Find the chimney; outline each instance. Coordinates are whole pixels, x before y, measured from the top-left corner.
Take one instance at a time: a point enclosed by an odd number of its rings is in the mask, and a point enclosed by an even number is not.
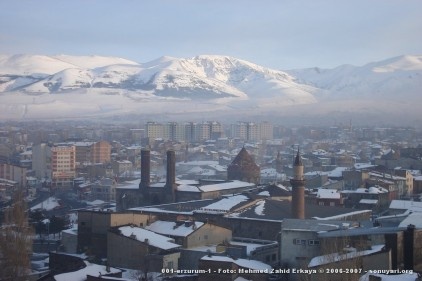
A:
[[[143,149],[141,152],[141,177],[140,188],[146,188],[150,186],[150,150],[148,149]]]
[[[415,225],[411,224],[409,224],[404,232],[403,239],[403,253],[404,265],[404,269],[409,270],[414,270],[414,264],[415,264],[414,260],[414,256],[415,250],[414,251],[415,233]]]
[[[293,169],[294,174],[292,179],[290,181],[292,188],[291,214],[292,218],[301,219],[305,219],[305,183],[303,171],[304,171],[304,167],[302,163],[299,148],[294,162]]]
[[[173,200],[175,203],[175,200],[176,182],[175,184],[176,178],[175,165],[176,161],[175,156],[175,151],[173,150],[168,150],[167,153],[167,169],[166,180],[166,184],[165,186],[171,190],[173,196]]]

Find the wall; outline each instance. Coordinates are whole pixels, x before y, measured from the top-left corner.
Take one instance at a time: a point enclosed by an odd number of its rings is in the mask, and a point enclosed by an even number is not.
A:
[[[154,217],[149,215],[137,213],[115,213],[96,211],[80,211],[78,214],[78,252],[83,252],[89,249],[92,255],[93,254],[100,257],[107,257],[107,233],[110,227],[130,224],[134,224],[138,226],[142,224],[146,225],[149,220],[154,220]]]
[[[148,246],[134,239],[122,236],[116,233],[109,232],[107,238],[107,247],[108,249],[107,258],[109,265],[115,267],[119,267],[138,270],[144,270],[146,267],[146,261],[145,257],[148,253]]]
[[[316,232],[306,231],[297,231],[283,230],[281,233],[280,258],[281,265],[286,265],[291,268],[305,268],[311,259],[315,256],[320,255],[321,249],[320,245],[310,245],[309,240],[319,240]],[[303,245],[294,244],[294,239],[305,240]]]
[[[226,241],[230,241],[232,237],[232,230],[228,229],[211,224],[205,224],[187,237],[187,243],[186,248],[198,247],[199,246],[209,245],[221,243],[226,240]]]

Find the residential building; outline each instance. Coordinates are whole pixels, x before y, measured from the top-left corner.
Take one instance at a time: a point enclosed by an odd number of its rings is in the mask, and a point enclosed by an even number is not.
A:
[[[143,226],[154,220],[154,216],[137,213],[113,213],[106,211],[87,211],[78,211],[78,244],[77,248],[78,252],[83,252],[88,251],[94,255],[103,258],[107,257],[107,236],[108,230],[112,227],[131,224],[139,226]]]
[[[178,269],[178,261],[180,257],[180,250],[181,245],[176,244],[173,239],[133,225],[112,227],[107,236],[107,261],[112,266],[145,271],[160,272],[164,269],[168,269],[170,271],[174,271]]]
[[[66,185],[70,186],[72,182],[75,177],[75,146],[71,145],[61,144],[50,147],[50,151],[51,174],[52,186],[62,186]]]
[[[108,202],[117,200],[116,199],[116,186],[117,184],[115,180],[108,178],[104,178],[102,179],[97,181],[90,185],[91,194],[90,195],[90,199],[93,200],[102,200]]]
[[[27,169],[23,167],[4,163],[0,163],[0,178],[17,182],[18,187],[22,187],[20,188],[26,187],[27,183],[26,177],[26,173]]]
[[[91,145],[90,160],[91,163],[109,163],[111,160],[111,144],[106,141],[98,141],[100,142],[96,142]]]

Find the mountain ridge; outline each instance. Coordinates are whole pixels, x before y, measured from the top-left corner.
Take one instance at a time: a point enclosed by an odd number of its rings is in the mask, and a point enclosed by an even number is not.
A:
[[[141,111],[146,114],[160,113],[186,115],[201,112],[216,112],[229,114],[233,111],[246,115],[272,114],[276,116],[286,113],[301,115],[288,107],[306,106],[307,110],[318,107],[314,112],[320,116],[331,112],[353,114],[362,114],[362,108],[372,114],[377,111],[381,117],[397,105],[397,110],[404,110],[404,101],[410,101],[415,105],[422,105],[422,56],[414,55],[404,55],[376,62],[371,62],[362,66],[342,65],[331,69],[313,68],[289,70],[279,70],[267,68],[247,61],[228,56],[212,55],[201,55],[190,58],[177,58],[164,56],[149,62],[141,63],[116,57],[59,55],[55,56],[29,55],[0,55],[0,112],[0,118],[43,118],[58,116],[65,118],[88,116],[98,116],[128,114]],[[48,108],[50,115],[41,112],[43,108]],[[341,103],[353,104],[353,108],[349,108]],[[57,112],[50,108],[57,107]]]

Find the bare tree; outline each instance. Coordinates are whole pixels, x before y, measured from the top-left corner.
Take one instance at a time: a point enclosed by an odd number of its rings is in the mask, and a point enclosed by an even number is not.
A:
[[[362,274],[360,270],[363,265],[362,257],[357,252],[369,247],[368,242],[362,237],[352,239],[348,236],[344,236],[342,237],[326,239],[321,242],[321,250],[322,256],[319,257],[320,266],[314,266],[313,269],[317,269],[318,274],[312,276],[312,280],[328,280],[335,281],[339,280],[344,281],[357,281]]]
[[[33,231],[28,222],[28,217],[26,205],[21,191],[19,191],[14,194],[13,204],[4,210],[4,217],[3,222],[0,228],[0,280],[15,280],[19,281],[23,280],[27,280],[27,276],[30,269],[30,255],[32,251],[32,245]]]

